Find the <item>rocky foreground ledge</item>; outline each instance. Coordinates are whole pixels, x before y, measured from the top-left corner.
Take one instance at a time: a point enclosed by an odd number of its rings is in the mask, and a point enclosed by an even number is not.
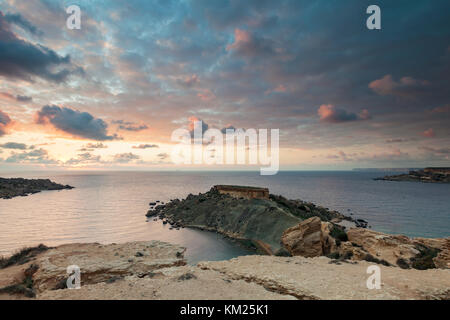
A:
[[[0,299],[195,299],[275,299],[280,300],[315,299],[450,299],[450,269],[437,269],[421,271],[412,269],[407,270],[396,267],[381,266],[381,289],[367,289],[366,282],[368,277],[367,268],[371,263],[364,261],[333,260],[326,257],[305,258],[307,257],[245,256],[225,261],[201,262],[195,266],[187,266],[184,257],[185,249],[179,246],[156,241],[103,245],[97,243],[64,245],[52,249],[42,246],[25,250],[10,258],[2,260],[0,266]],[[68,276],[66,269],[70,265],[79,265],[81,273],[81,289],[75,290],[66,288],[66,280]]]
[[[21,196],[26,196],[46,190],[52,190],[73,189],[74,187],[67,185],[63,185],[55,183],[48,179],[35,179],[13,178],[0,178],[0,198],[6,199],[10,199],[14,197]]]
[[[442,168],[426,168],[422,170],[413,171],[409,171],[409,173],[405,174],[387,176],[379,178],[375,178],[374,180],[399,181],[421,182],[432,183],[450,183],[450,167],[444,167]]]

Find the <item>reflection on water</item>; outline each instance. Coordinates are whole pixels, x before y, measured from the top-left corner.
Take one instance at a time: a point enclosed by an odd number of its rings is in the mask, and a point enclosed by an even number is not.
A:
[[[248,252],[216,234],[188,229],[170,230],[159,222],[146,221],[145,213],[148,209],[148,203],[155,200],[167,201],[174,198],[182,198],[191,193],[206,192],[213,184],[230,184],[268,186],[273,193],[314,202],[330,208],[368,220],[375,230],[394,233],[401,233],[413,236],[443,237],[450,235],[450,185],[375,181],[370,179],[380,174],[353,172],[282,172],[274,176],[261,176],[257,173],[241,172],[182,172],[40,172],[38,173],[4,174],[3,177],[21,176],[27,178],[49,178],[56,182],[76,186],[74,190],[48,191],[29,196],[0,201],[0,254],[6,254],[25,245],[43,244],[54,245],[71,242],[97,242],[106,243],[156,239],[180,244],[188,248],[186,255],[190,261],[228,259]]]

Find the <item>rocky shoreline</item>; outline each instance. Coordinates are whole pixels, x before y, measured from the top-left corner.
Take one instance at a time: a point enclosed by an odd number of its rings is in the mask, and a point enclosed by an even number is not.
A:
[[[151,207],[146,216],[155,220],[161,219],[164,224],[170,224],[172,228],[191,227],[216,232],[256,250],[258,254],[281,256],[298,256],[311,257],[326,256],[336,260],[367,261],[388,266],[395,266],[406,269],[412,268],[421,270],[437,268],[448,268],[450,264],[450,239],[429,239],[421,238],[413,239],[400,235],[390,235],[366,229],[367,222],[361,219],[354,219],[337,212],[300,200],[289,200],[281,196],[271,195],[266,199],[251,199],[219,193],[214,186],[210,191],[196,195],[191,194],[184,200],[174,199],[165,204],[157,202],[150,203]]]
[[[397,181],[423,182],[426,183],[450,183],[450,168],[444,167],[446,168],[426,168],[422,170],[413,171],[409,171],[409,173],[405,174],[385,176],[384,177],[376,178],[374,180]]]
[[[211,299],[242,300],[309,300],[332,299],[336,300],[351,299],[437,299],[446,300],[450,299],[450,269],[418,270],[379,265],[381,274],[381,290],[372,290],[367,288],[367,268],[374,263],[366,261],[336,260],[325,257],[308,258],[300,256],[286,257],[251,255],[223,261],[203,261],[194,266],[188,266],[184,258],[185,249],[177,245],[156,241],[104,245],[97,243],[69,244],[51,248],[41,246],[24,250],[12,257],[3,259],[0,265],[0,299],[77,300],[116,300],[120,299],[159,300],[207,300]],[[81,288],[76,290],[67,289],[67,269],[68,265],[76,265],[80,268],[81,280]]]
[[[35,179],[13,178],[0,178],[0,199],[10,199],[14,197],[21,196],[26,196],[40,192],[46,190],[54,190],[73,189],[74,187],[68,185],[64,185],[55,183],[48,179]]]

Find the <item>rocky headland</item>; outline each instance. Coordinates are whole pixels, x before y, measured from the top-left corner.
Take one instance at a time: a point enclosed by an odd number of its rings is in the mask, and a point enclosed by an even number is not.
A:
[[[391,175],[373,179],[375,180],[398,181],[422,182],[431,183],[450,183],[450,167],[437,168],[433,168],[429,167],[431,168],[426,168],[422,170],[409,171],[407,174]]]
[[[73,189],[74,187],[67,185],[63,185],[55,183],[48,179],[35,179],[13,178],[0,178],[0,198],[6,199],[10,199],[14,197],[21,196],[26,196],[46,190],[52,190]]]
[[[240,257],[224,261],[209,261],[201,262],[194,266],[188,266],[184,258],[185,249],[179,246],[156,241],[104,245],[97,243],[64,245],[53,248],[42,246],[25,249],[11,257],[0,260],[0,299],[146,299],[150,300],[191,299],[284,300],[359,299],[450,299],[450,269],[441,269],[419,270],[380,265],[381,277],[381,289],[368,289],[366,285],[368,276],[367,269],[373,262],[364,261],[336,260],[325,257],[316,257],[310,258],[299,256],[285,257],[253,255]],[[69,265],[76,265],[80,268],[81,278],[81,288],[76,290],[67,289],[67,269]]]
[[[450,238],[442,239],[409,238],[402,235],[389,235],[367,229],[367,222],[361,219],[354,219],[337,212],[300,200],[290,200],[281,196],[271,195],[253,198],[235,191],[230,195],[229,186],[226,193],[214,186],[209,192],[189,196],[182,200],[176,199],[164,204],[152,203],[146,217],[162,220],[164,224],[170,224],[172,228],[191,227],[216,232],[238,241],[262,254],[280,256],[295,256],[312,257],[325,256],[337,260],[365,261],[407,269],[411,268],[420,270],[450,267]]]

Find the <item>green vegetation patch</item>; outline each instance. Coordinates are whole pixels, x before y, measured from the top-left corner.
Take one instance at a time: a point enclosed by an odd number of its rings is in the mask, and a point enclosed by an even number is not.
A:
[[[433,259],[434,258],[439,254],[440,250],[435,248],[429,247],[426,246],[421,244],[416,244],[416,248],[419,252],[416,256],[410,259],[411,264],[412,268],[420,270],[432,269],[436,268]]]

